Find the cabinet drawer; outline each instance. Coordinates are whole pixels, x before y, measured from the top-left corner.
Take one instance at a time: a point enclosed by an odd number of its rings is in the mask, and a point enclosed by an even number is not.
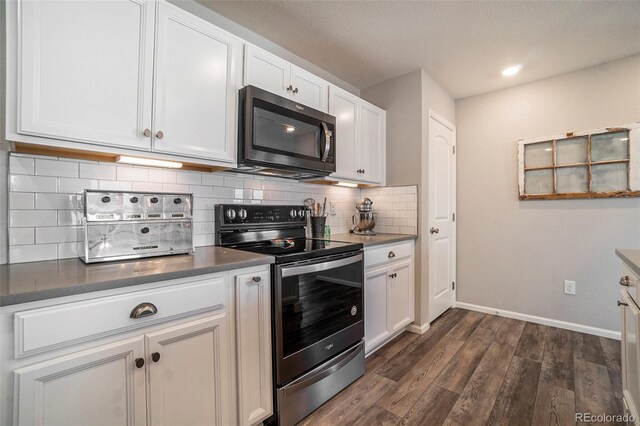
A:
[[[170,281],[159,283],[160,288],[63,304],[14,313],[15,357],[19,358],[29,355],[146,326],[202,312],[226,309],[228,292],[227,275],[207,275],[188,280],[177,280],[173,286]],[[133,310],[141,304],[153,304],[158,311],[154,314],[132,319]]]
[[[634,300],[637,305],[640,301],[640,287],[639,285],[640,279],[636,273],[630,268],[625,264],[623,264],[623,270],[621,278],[628,277],[628,287],[620,287],[625,289]]]
[[[390,263],[412,256],[413,252],[414,240],[399,243],[386,245],[381,247],[377,247],[369,249],[365,249],[365,269]]]

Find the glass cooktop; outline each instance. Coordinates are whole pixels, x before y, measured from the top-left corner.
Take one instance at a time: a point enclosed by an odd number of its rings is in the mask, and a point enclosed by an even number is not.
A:
[[[227,246],[230,248],[261,254],[275,256],[277,263],[291,262],[323,256],[361,250],[364,245],[357,243],[350,243],[334,241],[314,239],[298,238],[300,239],[280,239],[234,245]]]

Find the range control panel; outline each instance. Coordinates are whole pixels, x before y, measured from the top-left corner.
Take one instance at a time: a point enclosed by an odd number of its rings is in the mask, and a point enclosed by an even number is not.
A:
[[[306,224],[307,209],[303,206],[297,205],[275,205],[271,206],[261,205],[232,205],[227,204],[216,206],[216,222],[226,225],[239,225],[244,224],[248,225],[269,224],[280,224],[284,223],[293,225],[297,224],[302,225]]]

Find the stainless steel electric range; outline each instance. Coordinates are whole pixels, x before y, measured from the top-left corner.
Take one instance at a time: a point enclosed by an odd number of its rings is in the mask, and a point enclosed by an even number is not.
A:
[[[362,245],[305,238],[306,210],[303,206],[217,205],[215,215],[216,245],[275,256],[276,262],[272,267],[272,319],[274,366],[275,421],[282,425],[293,425],[364,374],[364,346],[363,293],[364,271]]]

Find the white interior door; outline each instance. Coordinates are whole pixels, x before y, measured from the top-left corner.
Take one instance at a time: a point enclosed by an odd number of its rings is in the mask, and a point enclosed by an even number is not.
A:
[[[235,52],[240,49],[235,38],[212,25],[171,5],[158,3],[154,116],[154,151],[205,158],[232,163],[235,157],[236,109]]]
[[[428,201],[429,217],[428,224],[429,252],[428,256],[429,264],[429,322],[436,318],[453,305],[455,298],[454,284],[455,280],[456,250],[456,238],[454,217],[456,196],[455,127],[434,113],[429,111],[429,134],[428,147],[429,161],[429,191]]]

